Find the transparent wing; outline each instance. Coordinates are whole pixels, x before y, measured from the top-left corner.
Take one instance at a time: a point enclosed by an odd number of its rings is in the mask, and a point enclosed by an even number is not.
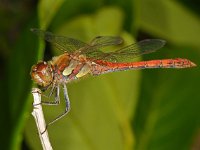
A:
[[[50,32],[46,32],[42,30],[38,29],[31,29],[32,33],[33,32],[42,38],[51,43],[63,51],[67,51],[69,53],[73,53],[73,52],[78,50],[81,54],[85,54],[88,57],[94,59],[100,59],[110,61],[118,62],[123,61],[121,62],[126,61],[131,58],[131,59],[138,56],[156,51],[157,50],[164,46],[165,42],[164,40],[156,39],[150,39],[144,40],[139,42],[125,47],[114,52],[106,53],[103,52],[98,49],[106,46],[117,45],[122,44],[123,40],[123,39],[119,37],[105,36],[99,36],[93,39],[90,43],[91,44],[87,44],[83,42],[72,38],[61,36],[57,36],[53,34]]]
[[[156,39],[145,39],[147,40],[143,40],[137,43],[132,44],[118,50],[114,52],[106,53],[99,51],[93,51],[89,53],[88,52],[88,57],[97,59],[109,61],[114,62],[122,62],[127,61],[130,59],[137,57],[141,55],[150,53],[154,52],[164,46],[166,42],[164,40]]]
[[[61,50],[64,51],[68,51],[66,52],[71,53],[75,51],[80,49],[80,48],[88,46],[87,44],[83,42],[72,38],[61,36],[57,36],[51,33],[52,32],[47,32],[42,30],[33,28],[34,29],[31,29],[32,32],[36,34],[40,37],[51,43]]]
[[[104,46],[118,45],[122,43],[123,41],[124,40],[120,37],[108,36],[99,36],[95,37],[90,43],[90,46],[97,48],[106,47]]]
[[[52,32],[48,32],[38,29],[34,28],[30,30],[40,37],[51,43],[63,51],[68,51],[66,52],[71,53],[77,50],[83,54],[86,54],[86,56],[88,52],[94,51],[98,51],[98,49],[106,46],[115,45],[121,44],[123,41],[123,39],[119,37],[105,36],[98,36],[93,39],[90,43],[91,44],[87,44],[83,42],[72,38],[61,36],[57,36],[51,33]]]
[[[85,54],[86,56],[92,52],[95,53],[99,53],[97,52],[102,53],[99,50],[99,49],[107,46],[118,45],[122,43],[123,41],[124,40],[120,37],[108,36],[98,36],[96,37],[90,42],[88,46],[83,47],[81,50],[81,54]]]

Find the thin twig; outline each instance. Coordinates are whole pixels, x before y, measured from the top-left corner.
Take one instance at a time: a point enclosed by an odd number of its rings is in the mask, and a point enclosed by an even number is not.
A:
[[[33,87],[32,92],[34,98],[33,109],[32,114],[35,120],[37,126],[40,139],[43,149],[44,150],[51,150],[53,149],[49,140],[48,133],[46,129],[46,125],[44,117],[42,108],[41,103],[41,93],[40,89],[36,88],[34,88]]]

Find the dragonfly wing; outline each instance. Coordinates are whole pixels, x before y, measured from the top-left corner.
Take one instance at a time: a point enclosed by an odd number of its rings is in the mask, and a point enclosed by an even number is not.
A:
[[[96,52],[100,50],[99,49],[107,46],[118,45],[122,43],[123,43],[123,39],[121,37],[107,36],[98,36],[96,37],[90,42],[88,46],[87,46],[82,49],[81,48],[81,53],[86,55],[87,56],[92,54],[92,53],[96,54],[97,53],[102,53],[100,52]]]
[[[72,38],[61,36],[57,36],[51,33],[52,32],[48,32],[38,29],[34,28],[32,29],[31,30],[31,31],[38,35],[40,37],[51,43],[61,50],[66,52],[71,53],[77,50],[78,50],[83,47],[87,47],[88,46],[87,44],[83,42]]]
[[[94,47],[100,48],[101,47],[114,45],[118,45],[122,43],[123,41],[124,40],[120,37],[108,36],[98,36],[94,38],[90,43],[91,46]]]
[[[143,40],[137,43],[132,44],[118,50],[114,52],[106,53],[102,54],[102,56],[99,55],[98,59],[107,60],[105,61],[120,62],[126,61],[128,60],[137,57],[141,55],[150,53],[154,52],[164,46],[166,42],[164,40],[158,39],[145,39],[147,40]]]

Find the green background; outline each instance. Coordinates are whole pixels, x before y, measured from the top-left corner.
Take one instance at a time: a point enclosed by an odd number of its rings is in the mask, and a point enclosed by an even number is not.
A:
[[[172,150],[193,150],[200,149],[200,97],[199,93],[200,89],[200,73],[199,69],[200,59],[200,4],[198,0],[191,1],[187,0],[82,0],[45,0],[37,2],[33,1],[7,1],[1,2],[0,11],[0,60],[1,64],[0,85],[0,145],[2,149],[9,149],[13,150],[24,149],[42,149],[33,117],[31,115],[33,99],[31,93],[32,82],[30,75],[31,66],[41,59],[50,60],[52,56],[56,55],[57,51],[48,45],[45,49],[45,42],[30,32],[30,28],[34,27],[50,31],[56,34],[72,37],[87,42],[96,36],[101,35],[118,35],[124,38],[126,44],[130,44],[143,39],[150,38],[155,38],[166,39],[167,45],[156,53],[146,55],[140,58],[135,59],[133,61],[169,58],[188,58],[197,64],[197,68],[181,69],[160,69],[128,71],[108,74],[96,77],[89,77],[67,85],[72,109],[68,115],[48,128],[50,140],[54,149],[59,150]],[[50,120],[63,111],[64,107],[63,101],[60,106],[44,106],[45,115],[46,121]]]

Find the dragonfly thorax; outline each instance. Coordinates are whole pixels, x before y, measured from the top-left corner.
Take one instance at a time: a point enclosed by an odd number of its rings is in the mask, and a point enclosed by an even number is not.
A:
[[[31,70],[31,74],[32,78],[39,86],[46,87],[50,85],[52,83],[53,79],[53,66],[51,64],[47,64],[49,63],[42,61],[44,62],[40,62],[33,66]]]

